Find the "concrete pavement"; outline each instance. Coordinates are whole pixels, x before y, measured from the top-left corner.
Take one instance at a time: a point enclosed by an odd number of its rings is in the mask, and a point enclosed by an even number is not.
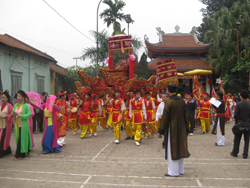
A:
[[[83,140],[79,138],[80,131],[74,136],[70,130],[67,134],[66,143],[61,153],[55,153],[46,155],[42,154],[41,141],[42,137],[42,133],[34,134],[34,138],[36,146],[28,157],[19,161],[15,161],[13,154],[0,159],[0,188],[7,188],[13,187],[34,188],[39,187],[55,188],[59,187],[64,188],[122,188],[128,187],[135,188],[148,187],[152,188],[177,187],[241,187],[250,187],[250,158],[243,159],[240,152],[238,158],[231,157],[229,153],[232,148],[233,135],[231,131],[232,123],[226,124],[226,147],[215,146],[216,136],[209,133],[204,135],[200,135],[200,130],[198,127],[193,136],[188,136],[190,157],[185,160],[185,175],[173,178],[163,176],[167,171],[166,161],[164,159],[164,151],[161,146],[162,140],[156,137],[143,140],[142,146],[135,146],[134,141],[130,140],[125,141],[125,131],[122,132],[122,141],[119,145],[113,143],[114,138],[112,130],[105,131],[98,125],[98,137],[88,137]],[[11,145],[14,154],[16,147],[14,140],[14,135],[12,132]],[[240,151],[242,152],[243,143],[242,141]]]

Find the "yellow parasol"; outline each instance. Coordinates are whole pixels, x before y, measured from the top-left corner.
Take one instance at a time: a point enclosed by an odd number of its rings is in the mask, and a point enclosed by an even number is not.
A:
[[[212,74],[212,71],[210,70],[196,69],[193,70],[185,72],[184,73],[185,76],[189,76],[202,75],[208,75]]]
[[[178,77],[181,77],[185,75],[182,73],[177,73]]]

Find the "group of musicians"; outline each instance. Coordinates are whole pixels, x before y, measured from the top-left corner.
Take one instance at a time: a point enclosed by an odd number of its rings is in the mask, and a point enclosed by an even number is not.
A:
[[[156,133],[159,127],[162,114],[164,108],[164,104],[160,104],[165,102],[167,94],[163,93],[158,93],[156,98],[152,97],[150,92],[146,92],[144,97],[141,97],[141,93],[138,91],[130,91],[123,98],[124,94],[120,90],[116,90],[113,97],[96,94],[87,92],[83,94],[83,100],[81,100],[73,93],[69,95],[69,100],[67,106],[64,102],[66,98],[66,92],[59,93],[59,99],[57,105],[59,108],[58,114],[64,116],[64,118],[58,119],[59,128],[63,122],[64,125],[67,118],[68,120],[68,129],[73,131],[74,135],[80,127],[81,132],[79,137],[83,139],[89,130],[89,136],[97,136],[97,126],[101,125],[104,130],[107,130],[113,128],[115,138],[114,143],[119,144],[121,141],[121,128],[125,127],[126,132],[126,136],[125,140],[133,139],[135,141],[135,145],[140,146],[142,141],[143,133],[145,138],[153,137]],[[62,140],[58,145],[63,146],[65,140]],[[61,137],[64,139],[66,134]]]

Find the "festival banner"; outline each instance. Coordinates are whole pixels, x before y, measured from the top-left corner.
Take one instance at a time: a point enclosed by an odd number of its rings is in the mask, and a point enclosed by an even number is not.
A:
[[[176,64],[174,59],[164,59],[157,62],[157,77],[159,81],[162,81],[167,84],[168,83],[173,82],[178,84],[178,77],[177,73]]]
[[[126,36],[122,35],[120,36],[115,36],[109,39],[108,43],[108,47],[109,51],[121,51],[123,54],[125,49],[132,49],[132,41],[131,36]]]

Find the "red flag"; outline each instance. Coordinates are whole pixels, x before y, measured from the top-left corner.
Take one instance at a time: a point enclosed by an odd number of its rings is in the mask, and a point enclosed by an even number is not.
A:
[[[225,94],[224,86],[222,80],[220,80],[220,90],[223,94],[223,99],[225,102],[226,104],[227,102],[227,98]],[[227,104],[226,105],[227,107]]]
[[[212,97],[215,97],[216,99],[217,95],[217,94],[215,90],[214,85],[212,85]]]
[[[195,101],[199,101],[199,97],[198,92],[199,94],[198,83],[198,78],[195,74],[194,78],[193,89],[193,97],[197,100]]]
[[[203,85],[201,84],[200,83],[199,92],[199,100],[200,98],[203,94],[202,89],[203,89]]]

